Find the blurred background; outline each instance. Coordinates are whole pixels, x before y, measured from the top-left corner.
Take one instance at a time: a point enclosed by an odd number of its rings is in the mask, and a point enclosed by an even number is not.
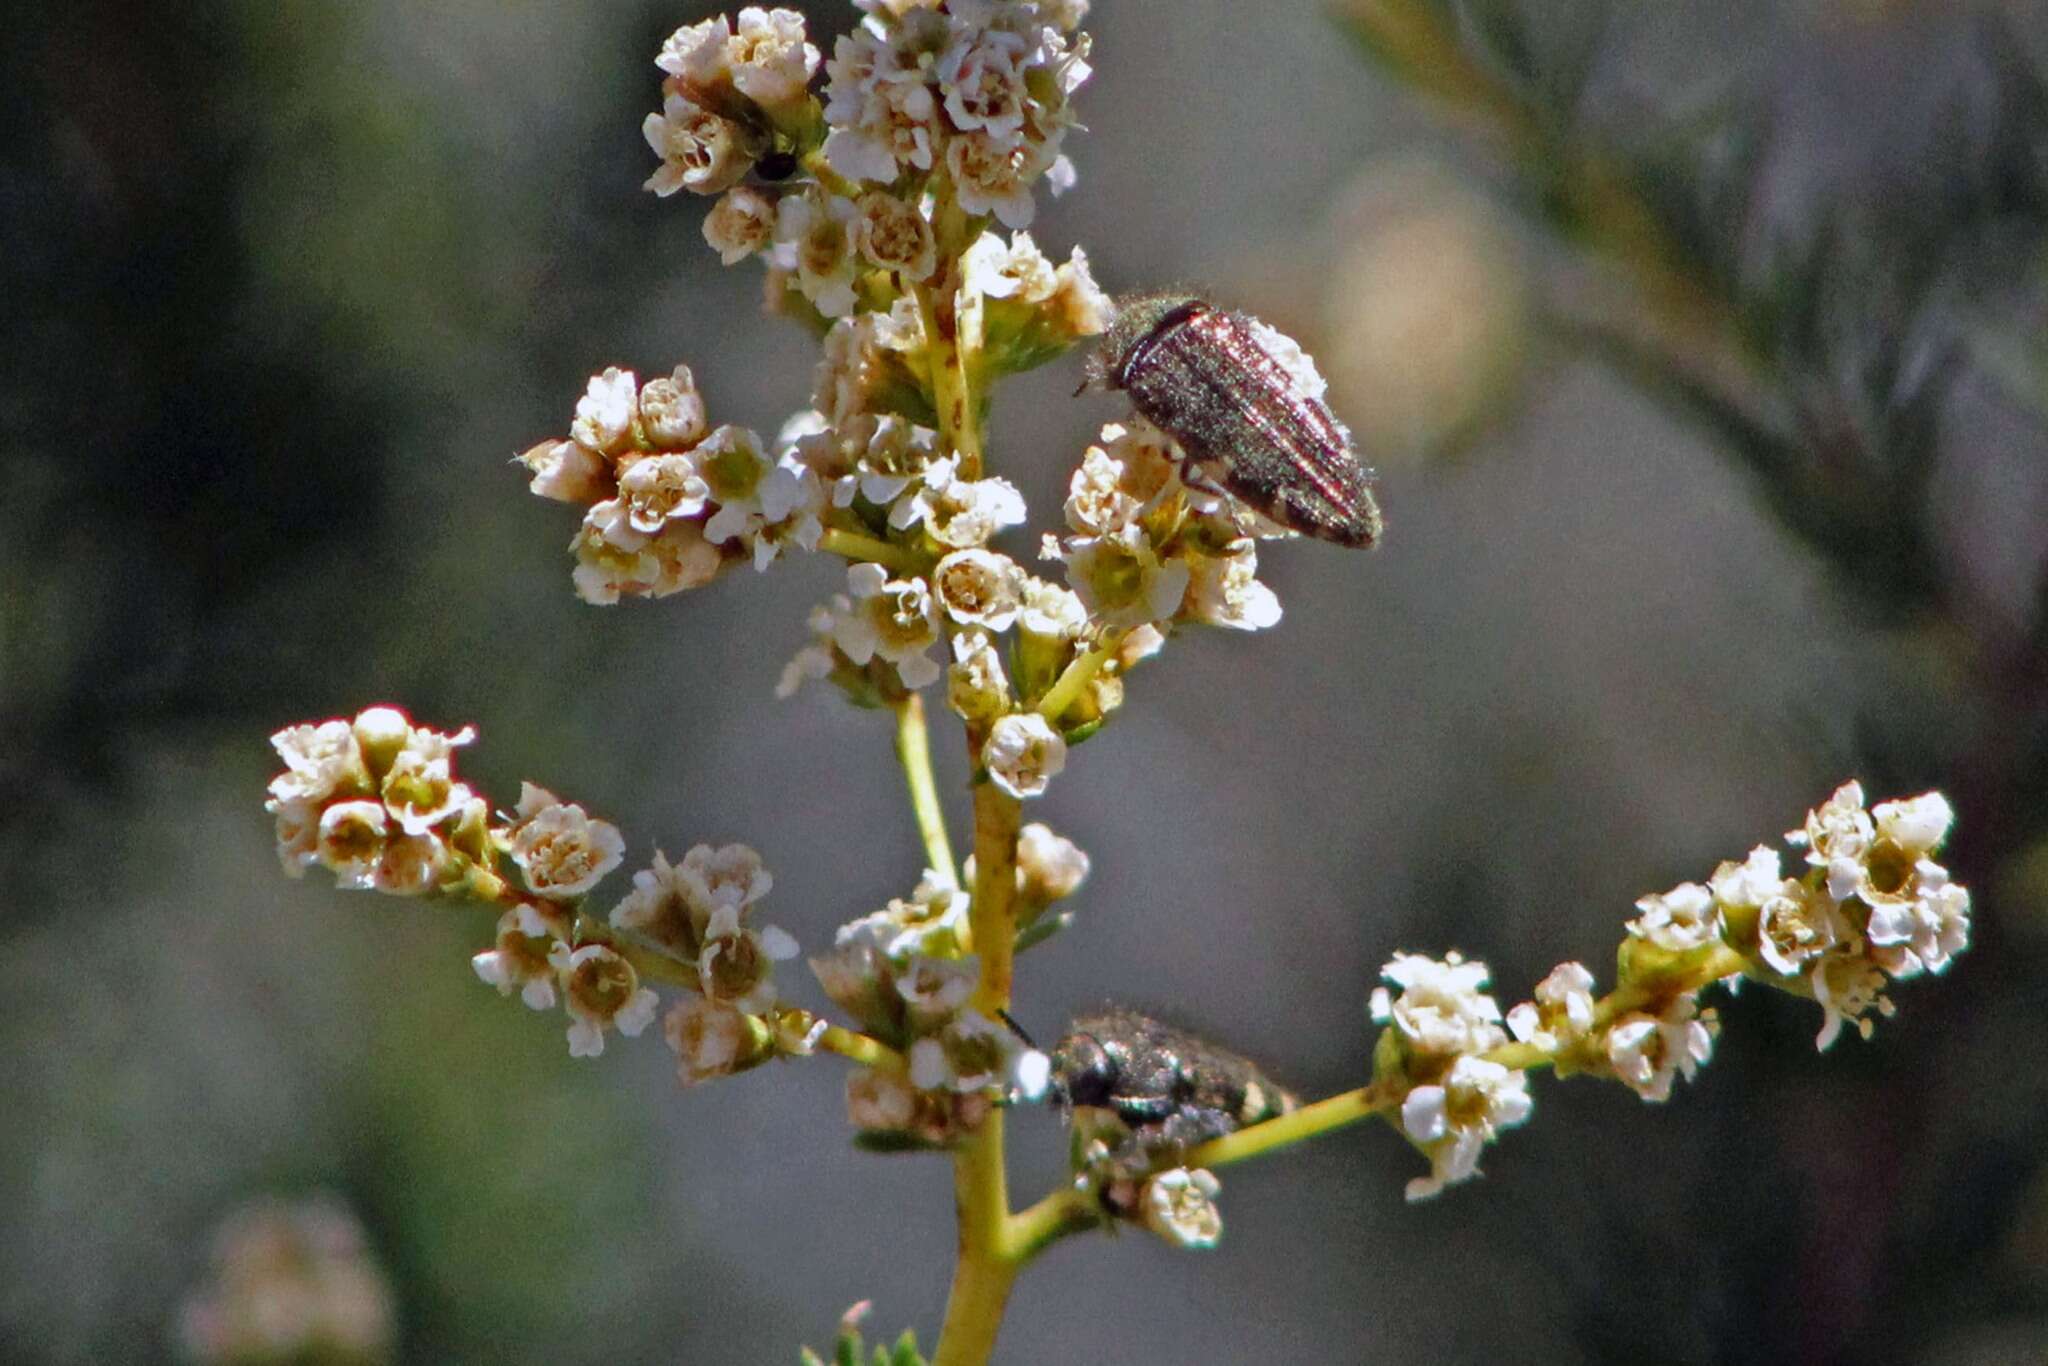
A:
[[[1947,976],[1901,986],[1898,1018],[1816,1056],[1817,1008],[1760,990],[1729,1003],[1714,1064],[1660,1108],[1613,1086],[1539,1079],[1536,1119],[1489,1154],[1486,1180],[1413,1208],[1400,1195],[1421,1160],[1377,1125],[1227,1173],[1222,1249],[1180,1256],[1144,1236],[1074,1239],[1025,1274],[1000,1360],[1987,1364],[2048,1355],[2048,59],[2048,6],[1943,0],[1103,2],[1074,154],[1081,185],[1033,224],[1049,255],[1082,243],[1109,289],[1192,281],[1301,335],[1381,469],[1390,531],[1372,555],[1284,544],[1263,557],[1287,619],[1261,637],[1191,634],[1133,680],[1130,702],[1034,810],[1094,855],[1076,926],[1022,961],[1019,1017],[1041,1039],[1107,999],[1170,1009],[1309,1093],[1355,1086],[1369,1066],[1365,995],[1391,952],[1457,949],[1490,962],[1504,1004],[1569,956],[1606,968],[1631,903],[1775,837],[1849,775],[1884,797],[1943,787],[1962,813],[1950,862],[1977,895],[1976,945]],[[586,608],[569,591],[571,512],[528,496],[510,455],[564,429],[589,373],[692,364],[719,420],[770,430],[807,396],[814,349],[797,327],[758,316],[758,272],[721,269],[698,235],[703,204],[643,194],[658,42],[707,4],[79,2],[27,6],[1,48],[0,703],[0,1359],[48,1363],[170,1360],[205,1329],[210,1280],[272,1257],[313,1269],[347,1306],[329,1360],[788,1363],[856,1298],[932,1342],[950,1273],[953,1210],[943,1160],[851,1150],[835,1061],[775,1067],[684,1093],[657,1037],[572,1063],[558,1020],[497,999],[469,971],[486,917],[284,880],[261,805],[274,728],[395,700],[428,725],[480,727],[463,771],[502,803],[535,778],[624,827],[630,867],[701,840],[753,843],[777,878],[764,915],[810,945],[914,883],[920,861],[880,716],[818,688],[778,705],[769,690],[838,572],[820,556],[660,602]],[[1074,359],[999,393],[995,455],[1050,527],[1068,470],[1112,404],[1072,398]],[[1063,1143],[1049,1116],[1024,1115],[1013,1144],[1020,1193],[1057,1181]],[[851,7],[806,5],[826,45]],[[964,775],[957,737],[940,725],[942,773]]]

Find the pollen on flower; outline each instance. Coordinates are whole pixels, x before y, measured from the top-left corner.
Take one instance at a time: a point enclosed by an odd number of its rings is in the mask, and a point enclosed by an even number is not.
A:
[[[598,1056],[604,1051],[604,1034],[612,1028],[629,1037],[636,1036],[652,1022],[659,1001],[654,992],[640,985],[637,973],[629,962],[608,945],[592,944],[574,949],[558,941],[550,951],[562,988],[564,1005],[571,1021],[567,1034],[571,1057]]]
[[[939,638],[939,609],[927,582],[921,578],[890,580],[882,566],[863,563],[850,566],[847,572],[848,592],[845,609],[834,611],[833,639],[839,650],[857,666],[879,657],[894,665],[904,687],[917,690],[937,680],[941,666],[927,653]]]
[[[987,723],[1010,709],[1013,698],[1000,655],[987,632],[969,629],[954,634],[951,645],[954,660],[947,673],[947,703],[955,713],[970,722]]]
[[[562,802],[552,793],[529,782],[522,785],[521,798],[511,824],[501,833],[509,854],[534,894],[562,900],[584,895],[622,860],[624,845],[620,831],[608,822],[591,818],[580,805]]]
[[[1022,604],[1023,572],[1008,556],[978,548],[953,551],[940,560],[933,572],[932,585],[948,617],[963,626],[979,627],[991,632],[1003,632],[1012,625]]]

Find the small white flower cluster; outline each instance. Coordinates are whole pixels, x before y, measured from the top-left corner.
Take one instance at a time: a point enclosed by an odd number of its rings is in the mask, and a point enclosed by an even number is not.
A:
[[[920,1142],[941,1145],[978,1126],[991,1104],[1007,1099],[1036,1100],[1047,1091],[1050,1065],[1046,1055],[1025,1045],[1015,1034],[968,1004],[979,981],[979,960],[961,949],[967,933],[969,894],[946,875],[929,869],[911,897],[841,927],[834,950],[809,962],[825,993],[852,1016],[867,1034],[906,1055],[908,1074],[867,1067],[854,1072],[846,1085],[849,1120],[865,1132],[907,1135]]]
[[[1073,535],[1045,538],[1042,557],[1064,562],[1068,580],[1096,623],[1118,630],[1187,620],[1249,631],[1270,627],[1280,620],[1281,608],[1270,588],[1258,582],[1254,535],[1287,535],[1221,495],[1190,489],[1179,475],[1184,461],[1173,438],[1135,417],[1129,424],[1105,424],[1099,444],[1090,446],[1072,477],[1064,514]]]
[[[1075,173],[1059,149],[1068,129],[1076,125],[1068,99],[1089,76],[1087,35],[1075,30],[1087,7],[1075,4],[1042,5],[1023,0],[949,0],[943,4],[895,4],[863,3],[867,16],[860,27],[839,39],[827,67],[824,158],[836,173],[853,182],[886,185],[917,179],[943,166],[961,208],[970,215],[993,214],[1011,228],[1027,227],[1033,215],[1032,185],[1043,176],[1057,193],[1072,185]]]
[[[793,285],[821,316],[846,318],[862,300],[859,277],[869,269],[890,273],[902,291],[933,276],[940,261],[935,220],[941,208],[1022,229],[1034,215],[1033,184],[1043,177],[1057,193],[1073,183],[1072,166],[1058,149],[1074,121],[1068,98],[1088,76],[1086,35],[1074,31],[1085,5],[1045,6],[1025,0],[963,0],[946,4],[870,5],[861,26],[838,40],[826,70],[823,105],[807,89],[820,61],[795,11],[744,9],[736,27],[722,15],[679,30],[665,43],[655,62],[665,73],[663,110],[644,119],[643,134],[663,163],[645,187],[665,197],[680,189],[721,196],[702,225],[706,240],[728,265],[758,254],[771,265],[771,295]]]
[[[679,29],[666,41],[655,63],[665,73],[663,109],[643,120],[643,136],[663,162],[645,187],[665,198],[682,188],[704,196],[727,190],[813,120],[808,86],[820,63],[820,51],[807,41],[803,17],[797,10],[742,8],[736,26],[724,15]]]
[[[372,707],[354,718],[288,727],[271,738],[287,770],[272,781],[266,808],[277,816],[279,858],[294,877],[316,862],[331,869],[339,887],[413,896],[434,891],[463,892],[509,903],[499,920],[493,948],[473,956],[472,966],[482,980],[540,1010],[562,1002],[571,1020],[568,1034],[572,1056],[600,1054],[607,1029],[637,1035],[652,1019],[657,999],[640,985],[633,966],[607,945],[576,942],[573,905],[621,862],[624,845],[618,829],[531,783],[523,784],[519,806],[493,824],[485,801],[453,777],[452,750],[474,739],[471,727],[450,735],[415,726],[395,707]],[[501,856],[515,864],[531,897],[522,899],[495,876]]]
[[[622,861],[624,844],[618,829],[532,783],[525,783],[510,823],[496,834],[498,844],[517,867],[534,899],[515,902],[500,915],[492,948],[472,956],[472,967],[480,979],[506,996],[516,991],[530,1009],[550,1010],[559,999],[571,1021],[567,1033],[571,1056],[602,1055],[605,1032],[615,1029],[629,1037],[639,1035],[652,1021],[659,1002],[654,992],[642,986],[636,968],[612,946],[579,938],[573,906]]]
[[[610,924],[683,966],[696,987],[665,1019],[665,1034],[679,1058],[679,1075],[686,1085],[736,1070],[748,1060],[746,1045],[761,1032],[744,1017],[761,1015],[778,1003],[772,964],[792,958],[799,952],[795,939],[778,927],[747,924],[753,906],[772,889],[773,880],[756,851],[744,845],[696,845],[674,865],[658,850],[650,867],[635,874],[633,891],[610,913]]]
[[[1691,882],[1637,903],[1642,914],[1628,925],[1632,938],[1670,954],[1684,954],[1724,942],[1746,955],[1748,975],[1817,1000],[1825,1013],[1816,1046],[1825,1051],[1851,1022],[1866,1039],[1875,1028],[1871,1012],[1889,1016],[1895,1007],[1883,991],[1886,981],[1942,972],[1970,940],[1970,896],[1934,858],[1952,823],[1952,809],[1939,792],[1883,803],[1865,811],[1862,785],[1850,781],[1809,814],[1801,829],[1787,833],[1787,843],[1805,851],[1806,875],[1784,877],[1777,850],[1758,845],[1742,863],[1723,862],[1705,887]]]
[[[1505,1016],[1482,989],[1488,974],[1480,964],[1400,955],[1383,970],[1400,994],[1378,987],[1372,997],[1373,1019],[1391,1026],[1376,1057],[1376,1084],[1400,1088],[1402,1129],[1432,1160],[1432,1176],[1409,1184],[1409,1199],[1421,1198],[1474,1174],[1483,1144],[1530,1114],[1525,1077],[1493,1055],[1508,1039],[1543,1053],[1561,1076],[1579,1073],[1616,1078],[1649,1102],[1666,1102],[1678,1077],[1690,1080],[1711,1057],[1720,1020],[1698,1002],[1704,987],[1749,977],[1816,1000],[1825,1011],[1817,1047],[1828,1048],[1850,1022],[1868,1037],[1872,1012],[1891,1014],[1885,982],[1944,970],[1969,938],[1969,896],[1933,858],[1952,826],[1952,809],[1939,792],[1865,809],[1861,785],[1850,781],[1786,838],[1807,853],[1804,877],[1785,877],[1776,850],[1759,846],[1743,862],[1723,862],[1705,886],[1691,882],[1639,899],[1620,958],[1623,1008],[1595,1000],[1593,974],[1576,961],[1561,964]]]
[[[487,804],[453,776],[453,751],[475,739],[472,727],[450,735],[413,725],[402,711],[379,705],[353,718],[288,726],[270,738],[286,770],[271,781],[265,809],[275,816],[278,854],[285,872],[296,879],[316,863],[328,869],[343,889],[368,889],[405,896],[430,893],[459,878],[469,864],[486,860]]]
[[[517,458],[531,471],[530,491],[544,497],[587,506],[583,523],[570,547],[578,561],[572,577],[579,596],[593,604],[615,604],[623,595],[660,597],[707,583],[730,561],[746,555],[763,570],[788,543],[814,550],[823,534],[824,491],[806,465],[789,454],[773,459],[753,431],[731,425],[708,429],[704,404],[688,366],[677,366],[672,376],[639,385],[634,374],[614,367],[591,379],[567,438],[542,442]]]
[[[1431,1174],[1408,1182],[1405,1197],[1412,1202],[1436,1195],[1447,1185],[1475,1177],[1484,1145],[1528,1118],[1533,1107],[1525,1075],[1481,1056],[1508,1041],[1496,999],[1482,990],[1489,976],[1486,966],[1452,953],[1442,960],[1401,953],[1383,968],[1382,975],[1401,990],[1397,996],[1383,986],[1374,989],[1370,1004],[1372,1019],[1390,1028],[1381,1049],[1380,1081],[1399,1080],[1405,1090],[1399,1118],[1403,1134],[1431,1161]]]

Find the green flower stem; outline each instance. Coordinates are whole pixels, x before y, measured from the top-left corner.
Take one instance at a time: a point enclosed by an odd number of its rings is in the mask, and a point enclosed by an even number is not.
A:
[[[1060,716],[1074,704],[1116,651],[1121,640],[1121,633],[1109,632],[1095,645],[1073,659],[1040,700],[1035,710],[1048,721],[1056,725]]]
[[[1372,1085],[1319,1100],[1294,1111],[1210,1141],[1190,1150],[1181,1164],[1191,1168],[1227,1166],[1358,1122],[1386,1110],[1394,1101],[1380,1097]]]
[[[1011,1287],[1023,1261],[1009,1252],[1003,1111],[995,1108],[981,1127],[961,1144],[954,1157],[955,1192],[959,1232],[959,1257],[932,1366],[982,1366],[992,1355]]]
[[[980,337],[962,332],[959,313],[960,259],[969,242],[971,224],[953,199],[948,183],[940,181],[934,213],[939,262],[930,279],[915,286],[915,295],[927,341],[933,404],[942,437],[959,459],[959,475],[970,480],[983,476],[983,460],[979,406],[970,377],[977,373]]]
[[[975,1001],[976,1008],[991,1016],[1010,1005],[1015,935],[1016,850],[1021,821],[1021,803],[991,782],[983,782],[974,788],[975,838],[975,878],[969,915],[973,948],[981,963],[981,978]]]
[[[1317,1101],[1290,1113],[1229,1134],[1191,1149],[1179,1165],[1214,1168],[1224,1166],[1298,1143],[1391,1110],[1400,1097],[1381,1097],[1371,1085]],[[1596,1003],[1591,1034],[1596,1036],[1626,1014],[1645,1009],[1661,1009],[1664,1002],[1750,968],[1749,958],[1724,942],[1687,968],[1684,979],[1619,988]],[[1482,1054],[1484,1059],[1514,1070],[1528,1071],[1554,1065],[1558,1054],[1530,1043],[1508,1043]]]
[[[897,756],[905,774],[913,810],[930,868],[949,879],[959,876],[953,856],[938,795],[930,752],[928,730],[922,696],[914,691],[893,705],[897,723],[895,742]]]
[[[840,555],[850,560],[876,563],[905,574],[922,576],[930,567],[928,560],[911,548],[855,532],[838,529],[827,529],[819,541],[819,549]]]
[[[1056,1190],[1028,1208],[1011,1216],[1004,1229],[1004,1246],[1006,1253],[1021,1265],[1029,1262],[1054,1242],[1067,1236],[1101,1227],[1107,1219],[1094,1193],[1069,1186]]]
[[[907,1062],[900,1052],[864,1034],[833,1025],[828,1026],[817,1042],[817,1047],[870,1067],[897,1075],[907,1073]]]

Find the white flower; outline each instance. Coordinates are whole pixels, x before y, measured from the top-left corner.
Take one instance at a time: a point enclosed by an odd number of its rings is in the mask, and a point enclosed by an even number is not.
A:
[[[1079,636],[1087,624],[1087,611],[1078,596],[1064,586],[1030,576],[1024,586],[1019,623],[1020,629],[1030,634],[1057,639],[1070,639]]]
[[[1892,842],[1912,860],[1922,860],[1945,841],[1953,821],[1953,809],[1944,795],[1936,790],[1915,798],[1881,803],[1870,810],[1877,837]]]
[[[1719,907],[1707,888],[1687,881],[1667,893],[1648,895],[1635,902],[1642,915],[1627,922],[1626,929],[1631,936],[1646,940],[1672,953],[1685,953],[1714,942],[1720,934],[1721,920]]]
[[[1926,971],[1938,974],[1946,970],[1954,955],[1967,947],[1970,933],[1970,896],[1965,888],[1950,881],[1946,869],[1925,859],[1916,864],[1911,897],[1872,906],[1867,931],[1872,959],[1894,978],[1910,977]]]
[[[1788,976],[1802,975],[1810,963],[1853,932],[1834,903],[1824,892],[1809,892],[1796,881],[1786,881],[1784,893],[1771,896],[1762,903],[1757,921],[1759,957],[1776,972]]]
[[[622,860],[624,844],[619,830],[608,822],[590,818],[580,805],[565,804],[545,789],[524,782],[515,821],[504,833],[511,858],[521,871],[529,890],[552,899],[568,899],[585,894]]]
[[[424,727],[412,727],[385,775],[380,791],[386,807],[407,835],[422,835],[455,814],[473,796],[467,786],[452,780],[453,749],[473,742],[475,730],[469,726],[450,736]]]
[[[934,539],[951,548],[981,547],[999,530],[1022,524],[1026,516],[1026,507],[1018,489],[1002,478],[960,479],[957,456],[932,460],[923,471],[922,482],[891,508],[891,525],[904,530],[922,521]]]
[[[840,651],[857,666],[878,656],[894,664],[905,688],[924,688],[939,677],[940,667],[926,652],[939,638],[939,611],[924,579],[890,580],[880,565],[860,563],[848,567],[849,608],[843,613],[835,613],[833,638]]]
[[[609,919],[612,926],[639,934],[677,958],[692,961],[699,952],[711,908],[689,879],[657,849],[651,866],[634,874],[632,891],[611,911]]]
[[[944,107],[953,127],[962,130],[982,130],[995,140],[1014,140],[1023,126],[1027,94],[1024,81],[1025,40],[1018,34],[996,30],[975,34],[972,40],[958,42],[939,57],[934,72],[944,93]]]
[[[927,1027],[951,1017],[966,1005],[979,982],[979,960],[973,956],[957,959],[935,958],[923,955],[912,955],[907,965],[892,975],[893,986],[916,1022]]]
[[[639,458],[625,468],[618,481],[619,499],[626,513],[627,523],[635,530],[652,536],[671,520],[692,517],[702,513],[710,497],[710,487],[698,473],[697,462],[687,453],[662,453]]]
[[[1083,250],[1077,245],[1070,252],[1069,260],[1057,268],[1050,310],[1064,332],[1075,337],[1097,336],[1108,330],[1113,311],[1113,303],[1095,281]]]
[[[843,925],[836,933],[836,945],[848,949],[866,946],[887,957],[898,960],[913,954],[957,958],[968,925],[971,896],[951,881],[950,874],[928,869],[909,900],[892,899],[886,908]],[[811,960],[815,971],[820,960]]]
[[[1090,871],[1089,856],[1070,840],[1055,833],[1043,823],[1033,822],[1023,826],[1019,835],[1016,857],[1020,896],[1027,904],[1044,905],[1073,895]]]
[[[1185,602],[1188,615],[1195,620],[1242,631],[1266,629],[1278,623],[1283,613],[1273,590],[1256,580],[1257,558],[1253,542],[1246,538],[1225,555],[1191,555],[1191,580]]]
[[[696,965],[703,994],[745,1012],[757,1014],[768,1010],[778,1000],[772,982],[772,963],[794,957],[799,950],[794,938],[773,926],[757,929],[740,925],[741,910],[733,904],[720,904],[711,913],[703,933],[703,947]]]
[[[850,200],[828,193],[791,194],[780,200],[775,240],[792,245],[799,288],[821,314],[838,318],[853,312],[855,300],[854,279],[859,258],[851,235],[858,212]]]
[[[1011,796],[1026,799],[1043,795],[1051,780],[1063,770],[1066,758],[1066,742],[1041,715],[1031,712],[1006,715],[995,721],[982,748],[981,759],[992,781]]]
[[[1222,1234],[1222,1219],[1214,1199],[1220,1190],[1220,1181],[1207,1169],[1174,1168],[1154,1174],[1145,1183],[1139,1202],[1143,1224],[1168,1244],[1179,1248],[1206,1249],[1216,1246]]]
[[[1500,1131],[1524,1123],[1533,1108],[1525,1074],[1477,1057],[1459,1056],[1440,1084],[1414,1087],[1404,1101],[1401,1114],[1404,1132],[1432,1161],[1431,1175],[1409,1181],[1404,1194],[1410,1202],[1434,1196],[1446,1186],[1478,1175],[1478,1161],[1485,1144],[1496,1139]]]
[[[1668,1101],[1674,1077],[1681,1074],[1689,1081],[1710,1057],[1718,1022],[1713,1012],[1699,1012],[1695,996],[1676,997],[1660,1017],[1635,1012],[1622,1017],[1608,1031],[1606,1055],[1615,1075],[1648,1102]]]
[[[655,61],[658,67],[692,86],[705,88],[730,79],[730,61],[728,49],[732,35],[728,19],[722,15],[680,28],[667,39]]]
[[[951,648],[955,658],[947,673],[947,698],[949,706],[965,720],[986,722],[1008,710],[1011,700],[1009,685],[999,653],[986,633],[978,630],[963,630],[952,637]]]
[[[845,1084],[846,1105],[849,1123],[856,1129],[888,1132],[909,1130],[916,1119],[918,1096],[907,1080],[898,1075],[863,1066],[849,1074]]]
[[[1774,898],[1791,894],[1793,889],[1781,874],[1778,851],[1760,844],[1752,849],[1745,862],[1738,864],[1728,860],[1721,863],[1710,880],[1709,887],[1715,901],[1724,908],[1746,909],[1761,908]]]
[[[747,1016],[726,1004],[690,994],[669,1010],[663,1022],[665,1040],[677,1055],[679,1080],[686,1086],[736,1071],[749,1040],[750,1024]]]
[[[1397,998],[1384,987],[1375,988],[1369,1004],[1375,1022],[1392,1023],[1414,1051],[1429,1054],[1478,1054],[1506,1042],[1500,1008],[1493,997],[1481,991],[1490,974],[1484,962],[1467,962],[1454,951],[1440,961],[1416,954],[1398,954],[1383,967],[1381,976],[1403,989]]]
[[[715,194],[730,188],[746,174],[756,158],[757,142],[745,126],[699,107],[679,93],[669,93],[660,113],[649,113],[642,122],[643,137],[663,163],[642,187],[666,198],[682,188],[700,194]]]
[[[1111,627],[1133,627],[1170,618],[1179,611],[1191,578],[1191,567],[1182,558],[1162,561],[1141,526],[1131,525],[1107,536],[1071,538],[1063,551],[1068,581],[1093,618]]]
[[[822,151],[833,170],[853,181],[893,182],[904,165],[927,171],[933,167],[939,107],[914,57],[907,60],[882,36],[864,27],[838,38],[832,59],[826,63],[828,78],[825,118],[830,126]]]
[[[612,455],[630,444],[633,423],[637,415],[638,386],[634,372],[609,367],[589,381],[585,393],[578,401],[572,426],[572,440],[592,451]]]
[[[265,810],[275,816],[276,851],[284,874],[295,879],[303,877],[305,869],[318,861],[319,827],[322,811],[315,802],[304,800],[282,800],[273,798],[265,802]]]
[[[320,813],[316,851],[319,862],[335,875],[337,887],[348,890],[372,888],[388,831],[386,807],[379,801],[350,800],[332,803]]]
[[[1533,989],[1533,1001],[1519,1004],[1507,1013],[1506,1025],[1518,1041],[1553,1052],[1586,1034],[1593,1024],[1595,1004],[1592,992],[1595,980],[1591,972],[1576,961],[1558,965]]]
[[[949,618],[963,626],[977,626],[996,633],[1009,629],[1021,607],[1024,572],[1007,556],[984,549],[970,548],[951,552],[939,561],[932,574],[932,586]]]
[[[971,1093],[999,1087],[1008,1092],[1022,1092],[1041,1068],[1041,1061],[1026,1060],[1023,1055],[1031,1051],[1012,1032],[973,1009],[962,1009],[936,1034],[917,1039],[908,1052],[910,1082],[920,1090]]]
[[[531,472],[529,490],[536,495],[558,501],[587,504],[600,500],[612,489],[612,470],[604,457],[573,440],[549,439],[514,458]]]
[[[287,770],[270,781],[267,791],[280,802],[325,801],[347,778],[365,776],[363,757],[350,721],[336,719],[317,724],[298,724],[281,729],[269,738]]]
[[[877,267],[897,272],[910,281],[922,281],[930,275],[936,264],[936,242],[932,227],[917,205],[881,191],[872,191],[860,197],[853,229],[855,243],[864,257]]]
[[[705,217],[701,230],[706,241],[719,254],[722,264],[729,266],[768,247],[772,241],[777,220],[776,201],[769,196],[749,186],[737,185],[725,192]]]
[[[614,1028],[629,1037],[636,1036],[652,1022],[659,1002],[654,992],[639,985],[638,975],[629,962],[608,946],[593,943],[573,950],[558,941],[550,951],[562,986],[565,1007],[572,1021],[567,1033],[571,1057],[599,1056],[604,1050],[604,1032]]]
[[[1808,813],[1804,828],[1786,833],[1785,840],[1794,847],[1806,847],[1808,864],[1825,867],[1835,860],[1861,861],[1867,854],[1874,835],[1874,827],[1868,814],[1863,810],[1864,794],[1860,783],[1852,781],[1843,785],[1820,807]]]
[[[688,364],[678,364],[670,376],[654,378],[642,387],[638,400],[641,421],[648,441],[661,450],[682,450],[701,440],[707,431],[705,404]]]
[[[478,977],[506,996],[517,990],[527,1007],[537,1010],[551,1009],[556,1001],[557,968],[550,955],[555,942],[546,932],[544,925],[536,916],[521,914],[522,906],[506,911],[497,922],[494,949],[473,955],[472,966]]]
[[[851,318],[839,318],[827,332],[822,345],[822,357],[814,372],[812,406],[836,429],[869,411],[882,381],[887,359],[877,341],[877,319],[873,313],[860,313]]]
[[[946,164],[955,186],[959,205],[971,215],[992,214],[1010,229],[1028,228],[1036,212],[1030,182],[1052,163],[1028,142],[1006,142],[985,132],[973,131],[953,135],[946,144]]]
[[[961,259],[962,292],[1000,299],[1016,298],[1020,303],[1037,303],[1051,298],[1059,286],[1059,279],[1050,261],[1040,251],[1028,232],[1015,232],[1007,246],[998,233],[984,232],[968,249]]]
[[[809,624],[815,639],[803,647],[785,664],[775,688],[775,696],[779,699],[787,699],[795,694],[805,680],[821,681],[830,676],[837,663],[831,636],[835,616],[832,608],[821,606],[812,608]],[[841,595],[836,601],[850,612],[851,603]]]
[[[1149,506],[1148,498],[1125,487],[1129,465],[1101,446],[1089,446],[1071,479],[1063,511],[1070,528],[1083,535],[1099,536],[1117,533],[1136,520]],[[1111,433],[1121,436],[1124,430],[1115,423],[1104,427],[1104,440],[1113,440]]]
[[[780,8],[770,10],[749,6],[740,11],[734,36],[726,43],[726,58],[734,88],[769,111],[783,110],[802,103],[806,97],[808,84],[822,57],[819,49],[806,41],[803,15],[795,10]]]
[[[775,465],[763,451],[759,436],[750,430],[728,424],[716,429],[690,453],[698,476],[706,486],[708,499],[717,509],[704,526],[705,539],[715,543],[729,541],[746,533],[764,515],[764,501]]]

